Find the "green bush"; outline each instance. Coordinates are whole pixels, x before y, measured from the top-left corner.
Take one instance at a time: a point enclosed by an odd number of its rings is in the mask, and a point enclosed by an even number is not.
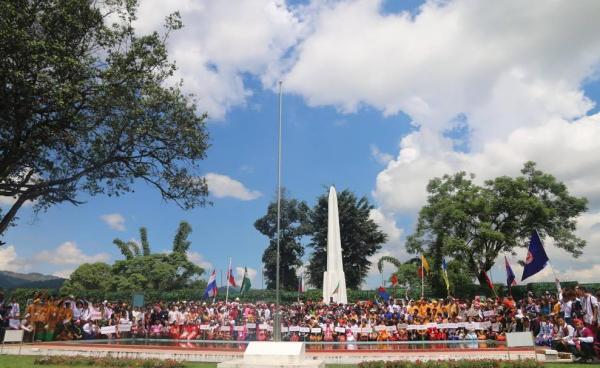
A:
[[[153,359],[126,359],[110,357],[77,357],[55,356],[46,356],[44,357],[36,358],[34,361],[34,365],[52,365],[75,366],[90,366],[110,368],[127,368],[131,367],[136,368],[183,368],[186,366],[181,362],[170,359],[165,360]]]

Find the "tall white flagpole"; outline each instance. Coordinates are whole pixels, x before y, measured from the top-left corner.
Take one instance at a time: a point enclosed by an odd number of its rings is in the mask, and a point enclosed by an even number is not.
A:
[[[230,283],[229,280],[231,272],[231,268],[232,260],[230,256],[230,260],[228,269],[226,277],[227,280],[226,281],[227,285],[226,290],[226,305],[228,301],[228,296]]]

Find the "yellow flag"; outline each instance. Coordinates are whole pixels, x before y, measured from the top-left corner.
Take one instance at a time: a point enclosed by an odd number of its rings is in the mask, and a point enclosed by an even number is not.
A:
[[[428,262],[424,256],[422,254],[421,256],[422,266],[424,270],[428,273],[430,272],[430,268]]]

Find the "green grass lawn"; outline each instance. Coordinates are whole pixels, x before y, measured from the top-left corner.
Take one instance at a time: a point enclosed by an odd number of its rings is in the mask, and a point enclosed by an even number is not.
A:
[[[0,358],[0,367],[5,368],[77,368],[90,367],[88,366],[76,366],[54,365],[34,365],[33,363],[36,357],[30,356],[1,355]],[[549,368],[589,368],[590,364],[562,363],[548,363],[545,365]],[[216,368],[216,363],[187,363],[185,368]],[[352,368],[357,366],[351,365],[327,365],[327,368]]]

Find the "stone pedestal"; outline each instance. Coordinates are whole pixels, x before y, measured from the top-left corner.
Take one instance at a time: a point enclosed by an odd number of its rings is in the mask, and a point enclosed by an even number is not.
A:
[[[266,368],[277,367],[303,367],[325,368],[324,362],[319,360],[309,359],[305,358],[305,347],[303,342],[251,342],[246,349],[243,359],[227,361],[218,364],[217,368],[257,368],[262,367]]]

